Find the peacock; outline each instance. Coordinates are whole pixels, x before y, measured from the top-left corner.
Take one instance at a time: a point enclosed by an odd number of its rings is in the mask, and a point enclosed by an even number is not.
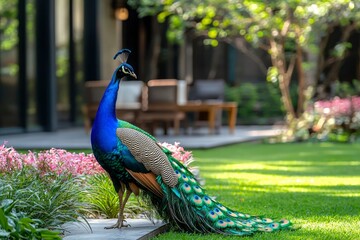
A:
[[[114,59],[120,57],[121,62],[114,72],[100,103],[93,124],[91,135],[91,141],[93,153],[98,162],[107,172],[119,197],[120,207],[117,222],[108,228],[119,228],[128,226],[124,218],[123,212],[127,201],[132,193],[145,199],[154,207],[161,217],[176,229],[193,233],[218,233],[228,235],[249,235],[256,232],[271,232],[291,228],[292,223],[285,219],[275,221],[270,218],[255,216],[230,209],[206,194],[204,189],[195,178],[191,171],[178,160],[173,157],[171,151],[159,144],[155,137],[128,122],[116,119],[115,106],[120,83],[123,78],[136,78],[133,67],[126,62],[131,50],[123,49],[115,54]]]

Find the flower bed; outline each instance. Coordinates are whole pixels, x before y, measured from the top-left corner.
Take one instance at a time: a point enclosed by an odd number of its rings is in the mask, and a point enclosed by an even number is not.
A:
[[[313,125],[312,129],[316,136],[320,139],[326,139],[330,140],[347,142],[348,141],[352,141],[358,138],[360,134],[360,96],[353,96],[348,98],[343,98],[335,97],[334,99],[325,101],[318,101],[314,103],[313,110]]]
[[[110,179],[96,160],[93,154],[77,153],[72,153],[62,149],[53,149],[37,152],[18,153],[13,147],[6,147],[4,143],[0,148],[0,218],[4,219],[0,223],[0,238],[4,236],[10,239],[17,239],[11,236],[22,234],[19,229],[28,228],[30,232],[28,237],[34,239],[46,239],[47,234],[52,239],[60,239],[60,232],[55,230],[61,230],[61,225],[67,222],[76,221],[89,217],[106,218],[116,217],[119,206],[118,196],[114,189]],[[191,152],[185,151],[178,142],[173,145],[166,143],[159,143],[171,152],[173,156],[185,165],[190,164],[193,160]],[[148,207],[133,197],[127,203],[126,213],[130,217],[149,211]],[[19,227],[22,223],[24,218],[32,226]],[[198,178],[199,172],[195,167],[194,172]],[[5,210],[11,208],[10,212]]]

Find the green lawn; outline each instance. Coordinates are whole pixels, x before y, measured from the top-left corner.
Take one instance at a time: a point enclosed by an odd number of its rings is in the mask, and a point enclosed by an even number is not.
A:
[[[193,154],[197,161],[192,164],[200,167],[202,177],[206,179],[206,188],[209,195],[217,196],[217,200],[230,207],[239,211],[276,218],[289,218],[300,229],[275,233],[257,234],[251,237],[242,237],[242,239],[272,239],[276,240],[289,239],[347,239],[360,239],[360,145],[323,143],[312,144],[308,143],[298,144],[258,144],[246,143],[208,150],[194,150]],[[155,239],[205,239],[238,239],[241,237],[226,237],[218,235],[204,235],[169,232],[159,236]]]

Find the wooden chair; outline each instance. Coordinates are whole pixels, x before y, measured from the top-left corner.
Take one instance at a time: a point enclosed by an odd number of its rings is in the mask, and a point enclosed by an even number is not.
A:
[[[143,99],[142,106],[142,110],[139,115],[139,119],[144,126],[142,127],[149,127],[148,131],[152,132],[153,134],[158,124],[163,124],[164,135],[168,133],[168,128],[172,125],[174,128],[175,135],[179,133],[181,119],[182,121],[185,117],[185,114],[177,109],[177,79],[153,79],[148,82],[146,88],[143,89],[142,98]]]
[[[224,102],[225,88],[225,81],[222,79],[197,79],[192,87],[190,91],[189,100],[196,101],[200,101],[206,103],[220,103]],[[208,123],[209,116],[207,112],[197,112],[194,117],[194,126],[196,127],[204,125]],[[217,132],[220,129],[222,120],[222,112],[223,111],[219,110],[216,115],[216,119],[215,123]]]

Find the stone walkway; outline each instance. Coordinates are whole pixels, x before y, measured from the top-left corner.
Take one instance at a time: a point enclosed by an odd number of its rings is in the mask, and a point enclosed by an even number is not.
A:
[[[109,240],[144,240],[149,239],[167,230],[167,225],[159,221],[154,223],[148,220],[144,219],[128,219],[127,222],[131,226],[126,228],[116,229],[104,229],[104,227],[109,226],[116,223],[117,219],[89,219],[88,221],[92,229],[90,230],[87,224],[83,223],[69,223],[64,225],[65,233],[64,240],[100,240],[104,239]]]
[[[209,135],[206,128],[200,129],[189,135],[175,135],[170,131],[169,135],[165,136],[158,132],[155,135],[160,142],[166,142],[170,143],[179,142],[185,148],[209,148],[242,142],[257,140],[280,134],[281,126],[237,126],[234,134],[229,134],[227,127],[221,128],[218,134]],[[0,135],[0,144],[5,142],[8,147],[13,146],[14,148],[27,149],[48,149],[53,148],[76,149],[91,149],[90,139],[90,135],[86,133],[83,128],[77,127],[79,128],[74,128],[59,130],[56,132],[48,132],[30,133],[7,135]]]

